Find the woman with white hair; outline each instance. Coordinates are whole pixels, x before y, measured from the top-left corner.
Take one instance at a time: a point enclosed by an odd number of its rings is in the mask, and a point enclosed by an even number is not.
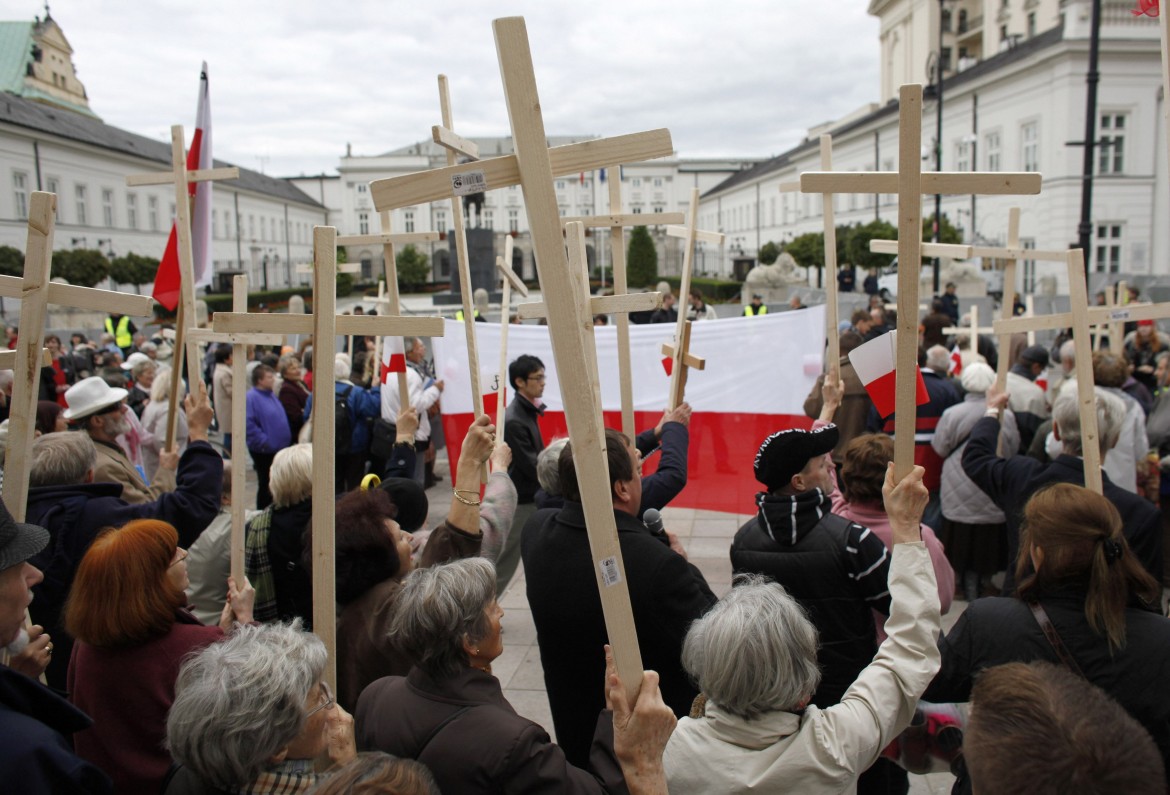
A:
[[[171,369],[165,366],[158,369],[150,389],[150,401],[142,412],[141,423],[150,438],[143,446],[142,453],[144,467],[148,481],[153,481],[159,467],[159,456],[165,443],[169,421],[169,405],[171,390]],[[176,451],[181,455],[186,449],[188,437],[188,429],[186,415],[182,409],[180,397],[178,422],[175,439]],[[184,395],[187,390],[180,380],[180,388]]]
[[[928,499],[920,466],[896,484],[891,463],[882,492],[892,531],[893,549],[889,577],[891,611],[885,627],[889,636],[837,705],[822,709],[809,704],[821,678],[817,662],[818,633],[800,605],[778,584],[751,575],[738,579],[734,588],[689,629],[682,648],[682,665],[698,685],[705,702],[694,711],[697,716],[681,719],[662,757],[671,794],[693,793],[784,792],[854,792],[857,776],[872,765],[886,745],[910,723],[920,695],[938,669],[939,604],[931,558],[920,536],[920,521]]]
[[[318,774],[314,761],[325,755],[336,769],[356,758],[352,717],[339,707],[323,677],[328,654],[322,642],[295,623],[240,627],[227,639],[204,649],[184,664],[176,681],[174,702],[167,719],[167,745],[178,766],[162,789],[166,795],[205,795],[213,792],[304,794],[332,771]]]
[[[988,364],[972,363],[963,368],[960,381],[966,393],[963,402],[947,409],[941,416],[931,446],[944,460],[941,479],[941,505],[943,520],[939,535],[968,602],[979,598],[991,575],[1007,568],[1006,516],[962,469],[962,455],[972,428],[987,411],[986,391],[995,383],[996,373]],[[1016,454],[1021,439],[1011,409],[1005,409],[1001,427],[999,455],[1007,457]]]

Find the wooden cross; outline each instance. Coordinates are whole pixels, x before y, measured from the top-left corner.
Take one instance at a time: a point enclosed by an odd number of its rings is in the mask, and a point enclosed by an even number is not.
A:
[[[18,523],[23,522],[26,514],[30,464],[35,433],[35,420],[43,355],[43,343],[48,303],[83,309],[134,316],[150,315],[153,303],[152,297],[126,294],[50,282],[52,249],[55,226],[56,194],[37,191],[32,193],[27,224],[27,242],[23,277],[0,276],[0,297],[21,298],[21,330],[15,352],[13,394],[4,469],[3,490],[4,501]]]
[[[514,289],[524,297],[528,297],[528,288],[512,269],[513,249],[514,244],[512,236],[507,236],[505,240],[505,248],[503,256],[497,258],[496,267],[502,279],[501,316],[499,370],[497,401],[496,431],[497,445],[504,443],[505,410],[506,388],[515,385],[508,384],[507,367],[507,344],[511,311],[511,290]]]
[[[692,321],[686,319],[682,326],[681,336],[675,338],[682,341],[676,346],[671,344],[663,344],[660,349],[663,355],[672,359],[672,366],[670,390],[668,398],[668,411],[674,409],[684,401],[688,370],[692,368],[699,370],[705,370],[705,360],[690,353],[689,349],[692,326]]]
[[[1025,296],[1025,312],[1024,317],[1035,317],[1035,304],[1034,295],[1030,293]],[[1027,331],[1027,342],[1028,346],[1036,344],[1036,334],[1035,330]]]
[[[567,217],[562,219],[562,225],[578,221],[587,227],[608,227],[610,231],[610,245],[613,273],[613,295],[628,295],[628,287],[624,238],[624,227],[646,226],[646,216],[639,213],[621,214],[621,187],[620,178],[608,180],[609,215],[597,216]],[[620,312],[615,315],[622,422],[622,430],[630,438],[635,438],[637,434],[634,416],[628,313]],[[685,221],[684,213],[655,213],[652,220],[665,224],[681,224]],[[609,174],[620,173],[620,166],[611,164],[608,168]]]
[[[923,194],[1034,194],[1040,191],[1042,177],[1038,174],[995,172],[922,173],[921,169],[922,85],[902,85],[899,95],[899,170],[895,172],[807,173],[801,175],[801,191],[807,193],[897,193],[899,218],[898,251],[899,262],[912,266],[899,268],[898,295],[898,323],[896,371],[907,376],[897,379],[895,410],[895,477],[901,480],[913,468],[916,410],[917,312],[920,272],[922,223],[921,208]]]
[[[335,381],[332,375],[332,358],[327,352],[338,335],[443,336],[442,318],[409,318],[390,316],[336,315],[336,228],[319,226],[314,228],[314,294],[312,315],[217,313],[213,322],[217,331],[245,334],[313,334],[317,377],[313,378],[313,396],[311,420],[313,433],[312,543],[313,579],[313,630],[325,644],[330,656],[324,679],[335,689],[336,681],[335,514]]]
[[[587,289],[583,252],[571,245],[576,263],[568,262],[553,183],[555,175],[574,174],[620,163],[638,162],[668,155],[674,151],[668,130],[586,142],[548,150],[526,29],[522,17],[496,20],[493,25],[516,154],[477,162],[476,181],[487,190],[520,183],[525,199],[542,291],[548,311],[550,335],[562,389],[568,428],[577,460],[577,475],[608,635],[614,649],[617,666],[631,696],[637,694],[642,670],[627,581],[616,531],[606,453],[604,428],[596,370],[588,368],[595,360],[592,319],[597,301],[627,301],[641,297],[636,295],[584,299]],[[450,194],[452,179],[463,179],[464,165],[372,182],[371,195],[378,210],[414,205]]]
[[[1108,325],[1110,348],[1114,353],[1123,354],[1125,333],[1123,320],[1117,319],[1116,313],[1112,313],[1111,321]],[[1128,304],[1128,291],[1126,282],[1123,280],[1118,283],[1115,289],[1106,288],[1106,306],[1111,309]],[[1096,340],[1100,343],[1100,336]]]
[[[995,332],[995,327],[980,327],[978,323],[979,318],[978,305],[973,305],[969,312],[970,324],[966,326],[952,326],[943,328],[940,333],[948,335],[968,335],[969,349],[973,355],[978,355],[978,339],[980,334],[986,333],[991,334]],[[1001,344],[1000,349],[1004,354],[998,360],[1006,360],[1006,347]]]
[[[239,169],[234,167],[188,170],[186,163],[185,137],[183,125],[173,125],[171,129],[172,171],[126,176],[126,185],[130,187],[171,184],[175,193],[177,247],[180,275],[180,300],[176,321],[168,421],[165,446],[168,451],[174,451],[180,402],[179,398],[183,359],[186,354],[189,388],[194,391],[201,381],[200,364],[193,344],[186,340],[186,326],[196,324],[194,269],[191,236],[191,203],[194,198],[190,191],[190,182],[239,179]]]
[[[387,316],[400,316],[400,299],[396,271],[396,254],[395,245],[400,244],[404,245],[437,241],[439,236],[438,232],[403,233],[395,234],[391,233],[391,218],[389,212],[382,212],[380,218],[383,232],[379,235],[338,236],[337,245],[354,246],[381,244],[383,248],[384,274],[386,289],[385,297],[379,296],[380,301],[386,308]],[[411,405],[407,383],[407,375],[405,371],[396,373],[400,408],[404,409]],[[380,384],[381,350],[381,337],[378,336],[375,346],[375,373],[379,374],[377,379]],[[352,336],[350,346],[352,353]]]

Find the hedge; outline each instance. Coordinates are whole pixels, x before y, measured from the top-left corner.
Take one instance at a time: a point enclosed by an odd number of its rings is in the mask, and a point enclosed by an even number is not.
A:
[[[743,283],[739,281],[717,279],[705,277],[692,277],[690,283],[692,288],[699,288],[706,300],[713,303],[723,303],[738,300],[743,288]],[[681,277],[673,276],[667,276],[662,279],[670,284],[673,292],[677,295],[681,281]]]

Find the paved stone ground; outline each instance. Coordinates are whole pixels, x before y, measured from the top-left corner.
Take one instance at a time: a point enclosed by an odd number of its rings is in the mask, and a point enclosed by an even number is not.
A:
[[[501,683],[505,696],[518,713],[540,724],[555,738],[532,615],[527,600],[522,564],[499,601],[505,612],[502,622],[504,652],[493,664],[493,672]],[[681,537],[690,559],[703,573],[713,591],[722,596],[730,587],[732,573],[728,551],[733,534],[750,517],[746,515],[669,507],[662,512],[665,526]],[[452,498],[452,486],[445,451],[440,451],[435,470],[444,480],[427,491],[430,506],[428,525],[434,526],[445,518]],[[949,792],[954,779],[948,772],[922,776],[912,774],[910,792],[914,795],[944,795]],[[948,615],[943,617],[944,628],[949,629],[965,607],[966,602],[956,601]],[[254,474],[249,466],[247,499],[249,507],[254,506],[256,484]]]

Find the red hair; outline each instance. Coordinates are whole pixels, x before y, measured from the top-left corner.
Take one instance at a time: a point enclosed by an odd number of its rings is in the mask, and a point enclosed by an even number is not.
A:
[[[158,520],[145,519],[131,521],[119,529],[107,528],[93,542],[80,563],[65,606],[65,628],[75,638],[96,647],[109,648],[133,646],[166,633],[175,622],[175,610],[186,604],[186,595],[168,580],[167,572],[177,550],[178,534],[172,525]]]

